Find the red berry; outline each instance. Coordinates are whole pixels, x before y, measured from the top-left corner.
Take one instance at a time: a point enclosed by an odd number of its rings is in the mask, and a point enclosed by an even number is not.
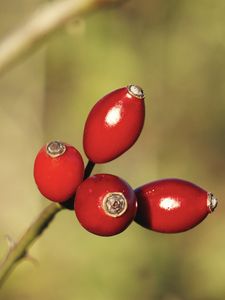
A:
[[[83,181],[78,188],[76,194],[74,206],[76,215],[81,225],[88,231],[101,236],[110,236],[118,234],[126,229],[135,217],[137,206],[137,202],[134,191],[132,189],[126,182],[119,177],[107,174],[97,174]]]
[[[197,225],[210,213],[216,208],[217,200],[214,196],[196,185],[186,181],[178,179],[165,179],[146,184],[136,189],[135,191],[138,201],[138,209],[135,221],[141,225],[149,229],[160,232],[171,233],[183,232]]]
[[[83,142],[85,153],[90,160],[96,163],[102,163],[110,161],[116,158],[129,149],[135,142],[139,136],[143,127],[145,114],[144,97],[143,91],[140,87],[133,85],[128,85],[130,86],[118,89],[108,94],[98,101],[92,109],[89,114],[85,124]]]
[[[57,141],[53,141],[48,144],[41,149],[37,155],[35,160],[34,167],[34,177],[38,188],[42,195],[51,200],[57,202],[62,202],[68,200],[74,193],[77,187],[81,182],[83,178],[84,172],[84,165],[83,160],[80,154],[73,146]]]

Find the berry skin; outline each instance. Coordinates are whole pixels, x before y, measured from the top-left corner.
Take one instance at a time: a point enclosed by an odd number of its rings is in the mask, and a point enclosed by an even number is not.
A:
[[[128,85],[130,86],[118,89],[108,94],[98,101],[92,109],[89,114],[85,124],[83,140],[83,144],[86,155],[92,161],[96,163],[104,163],[115,159],[129,149],[136,141],[140,134],[143,127],[145,114],[144,97],[143,91],[140,87],[133,85]]]
[[[138,202],[138,208],[135,221],[145,228],[164,233],[176,233],[185,231],[197,225],[210,213],[217,207],[217,199],[210,193],[206,192],[206,191],[190,182],[178,179],[164,179],[157,181],[148,183],[140,187],[135,190]]]
[[[119,177],[107,174],[97,174],[87,179],[81,183],[77,190],[74,205],[76,215],[81,225],[90,232],[102,236],[110,236],[115,235],[125,230],[133,220],[135,216],[137,208],[137,202],[134,191],[132,189],[126,182]]]
[[[41,148],[36,157],[34,165],[34,178],[38,188],[42,195],[51,200],[55,202],[63,202],[67,200],[74,194],[77,187],[81,182],[83,178],[84,172],[84,165],[83,160],[80,154],[73,146],[57,141],[53,141]]]

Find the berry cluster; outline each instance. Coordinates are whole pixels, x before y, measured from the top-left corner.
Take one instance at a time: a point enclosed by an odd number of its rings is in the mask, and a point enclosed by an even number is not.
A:
[[[77,218],[82,226],[88,231],[101,236],[110,236],[115,235],[125,230],[133,220],[145,228],[164,233],[175,233],[185,231],[197,225],[210,213],[217,207],[217,199],[211,194],[194,184],[180,179],[164,179],[148,183],[133,190],[129,184],[119,177],[109,174],[99,174],[89,177],[91,170],[95,163],[106,163],[118,157],[130,148],[136,141],[140,134],[143,127],[145,115],[144,94],[142,89],[135,85],[130,85],[111,92],[98,101],[91,110],[86,121],[83,138],[84,150],[89,160],[85,170],[82,155],[71,145],[57,141],[50,142],[41,149],[36,157],[34,165],[34,177],[39,191],[48,199],[60,203],[66,207],[72,202]]]

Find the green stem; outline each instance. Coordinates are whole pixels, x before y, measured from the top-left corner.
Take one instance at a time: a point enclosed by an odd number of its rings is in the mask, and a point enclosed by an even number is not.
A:
[[[26,257],[28,249],[31,245],[43,232],[48,226],[58,212],[64,208],[58,203],[57,204],[53,203],[46,207],[41,213],[36,220],[28,229],[24,234],[20,240],[10,249],[5,258],[2,262],[0,266],[0,287],[4,282],[9,274],[20,260]]]
[[[44,231],[48,226],[54,218],[57,213],[66,208],[58,203],[52,203],[43,210],[38,217],[30,226],[19,241],[12,246],[9,250],[5,258],[0,265],[0,287],[4,283],[10,273],[14,268],[17,264],[19,262],[24,258],[26,258],[28,251],[30,247],[35,241]],[[95,164],[89,161],[85,169],[85,174],[86,178],[90,175]]]

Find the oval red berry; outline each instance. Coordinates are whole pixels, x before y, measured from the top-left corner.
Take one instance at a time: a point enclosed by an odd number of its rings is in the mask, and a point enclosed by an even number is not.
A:
[[[84,165],[83,160],[79,152],[72,146],[58,141],[54,141],[41,148],[39,152],[36,157],[34,165],[34,178],[38,188],[41,194],[50,200],[57,202],[63,202],[67,200],[74,194],[77,187],[81,182],[83,178],[84,172]]]
[[[145,114],[144,97],[143,90],[139,87],[131,84],[130,86],[121,88],[110,93],[97,102],[90,112],[86,121],[84,131],[83,142],[85,153],[90,160],[96,163],[102,163],[110,161],[116,158],[129,149],[135,142],[139,136],[143,127]]]
[[[199,224],[209,213],[213,211],[217,204],[216,198],[210,193],[209,193],[198,186],[190,182],[178,179],[163,179],[146,184],[140,187],[135,190],[138,202],[138,209],[135,221],[141,225],[149,229],[160,232],[171,233],[183,232]]]
[[[74,205],[76,215],[81,225],[90,232],[102,236],[110,236],[115,235],[125,230],[133,220],[135,216],[137,207],[137,202],[135,194],[131,187],[123,180],[119,177],[107,174],[97,174],[87,179],[81,183],[77,190]]]

